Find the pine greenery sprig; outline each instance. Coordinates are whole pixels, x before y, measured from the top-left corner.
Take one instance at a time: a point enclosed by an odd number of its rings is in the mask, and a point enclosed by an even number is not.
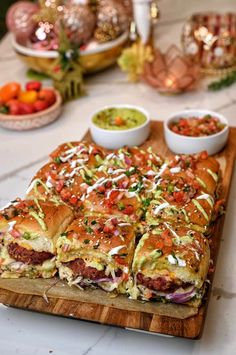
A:
[[[225,88],[230,86],[236,82],[236,70],[234,71],[233,71],[229,74],[228,74],[221,79],[213,82],[208,85],[208,90],[213,91],[217,91]]]

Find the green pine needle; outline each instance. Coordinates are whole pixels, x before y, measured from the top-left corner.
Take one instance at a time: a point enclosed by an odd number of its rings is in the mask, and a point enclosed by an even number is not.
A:
[[[218,91],[225,88],[230,86],[236,82],[236,70],[234,71],[233,71],[229,74],[228,74],[221,79],[213,82],[208,85],[208,90],[213,91]]]

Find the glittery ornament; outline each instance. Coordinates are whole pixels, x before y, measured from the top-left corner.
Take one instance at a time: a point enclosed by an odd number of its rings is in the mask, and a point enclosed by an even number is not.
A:
[[[41,21],[37,26],[34,31],[30,38],[32,48],[39,50],[57,50],[58,48],[58,39],[56,34],[55,33],[53,24],[46,21],[45,22]]]
[[[14,33],[17,39],[17,40],[22,41],[27,39],[32,32],[35,26],[35,21],[34,23],[32,16],[39,10],[38,5],[28,2],[24,1],[20,1],[11,6],[7,12],[6,21],[8,29]]]
[[[128,18],[132,19],[133,15],[133,5],[132,0],[116,0],[116,2],[121,4],[123,6],[128,17]]]
[[[60,24],[62,24],[69,39],[73,44],[82,44],[87,42],[92,36],[95,26],[96,22],[96,18],[95,16],[88,6],[72,4],[65,7],[62,14],[58,20],[56,25],[57,31],[60,29]]]
[[[97,15],[97,27],[95,31],[95,38],[100,42],[106,42],[112,40],[116,38],[120,35],[127,30],[129,21],[124,8],[121,4],[115,1],[111,0],[110,1],[106,0],[102,0],[98,8]]]
[[[39,22],[48,22],[54,24],[58,18],[59,14],[63,12],[64,8],[64,1],[62,0],[39,0],[40,11],[34,16],[34,20],[38,23]]]

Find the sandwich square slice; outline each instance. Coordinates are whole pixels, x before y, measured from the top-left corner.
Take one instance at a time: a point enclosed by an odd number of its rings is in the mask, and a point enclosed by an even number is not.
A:
[[[210,195],[202,192],[198,192],[191,198],[184,199],[186,194],[183,190],[170,192],[160,190],[160,194],[155,199],[151,201],[146,214],[146,220],[149,225],[158,225],[159,223],[164,221],[186,225],[192,228],[205,234],[209,234],[211,227],[212,222],[215,216],[214,211],[215,199]]]
[[[135,299],[140,298],[144,300],[160,300],[165,302],[186,303],[196,306],[200,304],[204,291],[204,283],[206,279],[209,267],[210,253],[209,245],[207,239],[200,233],[183,226],[172,225],[168,223],[164,222],[142,236],[136,248],[132,267],[133,275],[133,287],[129,287],[129,291],[130,297]]]
[[[188,179],[192,179],[192,180],[196,186],[197,182],[199,186],[204,192],[216,197],[217,195],[219,183],[221,179],[221,174],[220,165],[218,161],[214,158],[208,156],[207,152],[203,152],[193,155],[178,155],[169,160],[166,165],[167,169],[166,168],[164,172],[163,177],[167,174],[171,174],[176,176],[180,175],[184,173]]]
[[[59,238],[57,242],[57,262],[60,278],[68,281],[69,285],[75,285],[83,289],[87,287],[93,288],[99,287],[107,291],[111,291],[116,290],[121,293],[125,293],[126,282],[129,277],[135,246],[135,227],[121,219],[112,216],[109,218],[102,217],[88,216],[76,219]]]
[[[49,162],[36,173],[27,190],[27,197],[31,198],[32,196],[45,201],[48,200],[54,202],[63,202],[78,210],[81,207],[82,203],[81,197],[86,193],[87,189],[98,180],[104,176],[104,173],[96,170],[87,168],[85,165],[74,165],[68,162],[66,163],[61,163]]]
[[[0,254],[0,276],[3,278],[16,278],[20,277],[37,278],[37,277],[48,278],[52,277],[56,272],[56,242],[57,238],[66,228],[73,218],[73,213],[71,209],[64,205],[59,205],[49,202],[44,202],[36,200],[26,200],[16,199],[13,203],[3,210],[0,214],[0,233],[1,237]]]

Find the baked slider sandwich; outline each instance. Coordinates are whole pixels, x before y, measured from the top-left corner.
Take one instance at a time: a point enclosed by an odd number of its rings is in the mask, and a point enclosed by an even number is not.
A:
[[[86,192],[89,187],[102,177],[105,176],[103,172],[98,171],[87,168],[87,166],[83,165],[76,166],[71,163],[49,162],[36,173],[27,190],[27,198],[32,198],[32,196],[44,201],[50,200],[51,202],[58,203],[64,203],[78,210],[82,204],[81,198]]]
[[[205,192],[213,196],[217,196],[218,188],[219,183],[221,179],[221,174],[219,162],[213,157],[209,157],[207,152],[203,152],[193,155],[178,155],[166,162],[166,168],[162,176],[163,178],[167,173],[178,176],[178,174],[184,173],[191,179],[196,183],[198,183],[200,188]]]
[[[0,213],[0,233],[1,237],[0,254],[0,277],[5,278],[16,278],[21,277],[36,278],[38,277],[49,278],[56,274],[56,245],[57,238],[66,228],[73,218],[73,214],[70,208],[64,205],[57,205],[50,202],[44,202],[36,200],[25,200],[17,199]]]
[[[89,168],[95,168],[101,165],[107,153],[106,149],[103,148],[95,144],[84,141],[80,142],[71,142],[65,143],[61,145],[57,148],[50,154],[50,158],[53,162],[60,163],[64,163],[68,162],[78,166],[81,165],[85,165]]]
[[[62,233],[57,242],[57,262],[60,278],[67,280],[70,286],[75,285],[82,289],[88,287],[90,288],[99,287],[107,291],[116,290],[124,294],[126,282],[128,280],[135,247],[135,228],[129,223],[123,221],[115,217],[108,218],[88,216],[75,219],[71,225],[67,229],[65,233]]]
[[[160,190],[160,195],[153,200],[151,200],[150,205],[147,210],[146,216],[146,220],[149,225],[158,225],[160,222],[165,221],[173,223],[180,223],[184,225],[187,225],[195,230],[199,231],[205,234],[208,234],[211,228],[212,222],[215,216],[215,212],[214,208],[215,202],[213,197],[207,193],[203,193],[199,192],[191,198],[188,197],[188,193],[183,190],[178,191],[174,191],[171,193],[167,193]]]
[[[132,267],[133,275],[133,282],[129,288],[130,298],[148,300],[158,300],[166,302],[185,303],[195,306],[199,306],[204,292],[204,283],[208,273],[210,253],[208,242],[201,233],[192,230],[182,226],[174,226],[164,222],[152,230],[143,235],[136,248]]]

